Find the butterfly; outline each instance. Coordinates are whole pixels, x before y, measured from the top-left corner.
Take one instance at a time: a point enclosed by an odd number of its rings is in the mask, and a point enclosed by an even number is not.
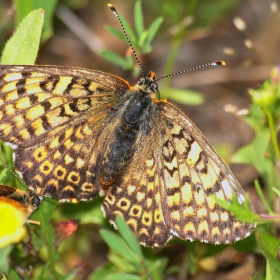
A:
[[[158,100],[156,96],[158,90],[156,74],[151,72],[134,86],[130,86],[128,82],[120,77],[94,70],[54,66],[0,65],[0,138],[13,148],[15,168],[29,187],[40,196],[48,196],[64,201],[74,202],[92,199],[98,195],[105,196],[102,205],[103,212],[114,225],[117,214],[122,216],[143,245],[155,247],[165,245],[174,235],[184,240],[188,239],[218,244],[229,243],[245,238],[253,231],[254,225],[236,221],[234,215],[217,204],[212,196],[231,202],[233,195],[237,196],[239,202],[242,206],[245,201],[245,194],[242,188],[231,172],[195,125],[177,108],[165,100]],[[221,61],[210,65],[221,65]],[[115,14],[117,10],[110,6]],[[254,211],[252,204],[249,208]]]

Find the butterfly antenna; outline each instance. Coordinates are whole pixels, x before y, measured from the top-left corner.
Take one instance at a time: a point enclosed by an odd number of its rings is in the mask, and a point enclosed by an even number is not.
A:
[[[136,61],[141,70],[143,77],[145,76],[144,70],[143,69],[137,56],[134,48],[128,36],[121,19],[116,9],[112,4],[108,4],[108,6],[114,14],[118,20],[121,26],[123,32],[130,46]]]
[[[0,158],[0,160],[3,164],[15,177],[21,184],[27,188],[28,188],[27,186],[17,174],[4,162],[5,161]]]
[[[180,74],[196,70],[207,67],[212,66],[224,66],[227,64],[223,61],[216,61],[214,62],[213,62],[205,64],[188,69],[179,71],[157,79],[155,82],[159,81],[159,80],[174,76]]]

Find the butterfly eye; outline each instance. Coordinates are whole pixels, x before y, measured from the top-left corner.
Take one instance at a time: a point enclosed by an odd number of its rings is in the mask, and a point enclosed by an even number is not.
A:
[[[143,78],[140,78],[139,82],[138,80],[138,85],[143,85],[145,82],[145,78],[141,77]]]
[[[156,83],[152,83],[150,87],[150,88],[153,92],[157,92],[158,91],[158,87]]]

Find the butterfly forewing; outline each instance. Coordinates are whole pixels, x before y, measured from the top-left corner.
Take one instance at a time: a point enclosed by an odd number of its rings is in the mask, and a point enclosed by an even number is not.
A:
[[[111,141],[110,135],[119,121],[114,116],[113,108],[118,106],[120,97],[125,94],[128,88],[128,83],[114,76],[97,71],[47,66],[2,66],[0,68],[1,73],[0,88],[0,135],[3,140],[10,143],[14,149],[16,170],[21,173],[28,186],[33,189],[42,189],[41,194],[67,200],[72,198],[81,199],[88,199],[96,196],[99,191],[99,180],[98,175],[100,154],[104,146]]]

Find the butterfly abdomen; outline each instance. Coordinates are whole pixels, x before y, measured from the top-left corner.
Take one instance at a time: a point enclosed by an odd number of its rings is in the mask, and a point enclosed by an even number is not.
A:
[[[149,95],[145,92],[139,91],[140,92],[133,93],[128,100],[124,110],[120,110],[119,114],[120,122],[116,127],[113,133],[111,142],[108,146],[104,155],[103,162],[102,160],[101,174],[100,178],[103,185],[108,186],[112,185],[122,174],[122,172],[129,163],[134,154],[134,149],[140,129],[141,131],[145,125],[145,123],[147,118],[148,108],[151,103],[151,99]]]

